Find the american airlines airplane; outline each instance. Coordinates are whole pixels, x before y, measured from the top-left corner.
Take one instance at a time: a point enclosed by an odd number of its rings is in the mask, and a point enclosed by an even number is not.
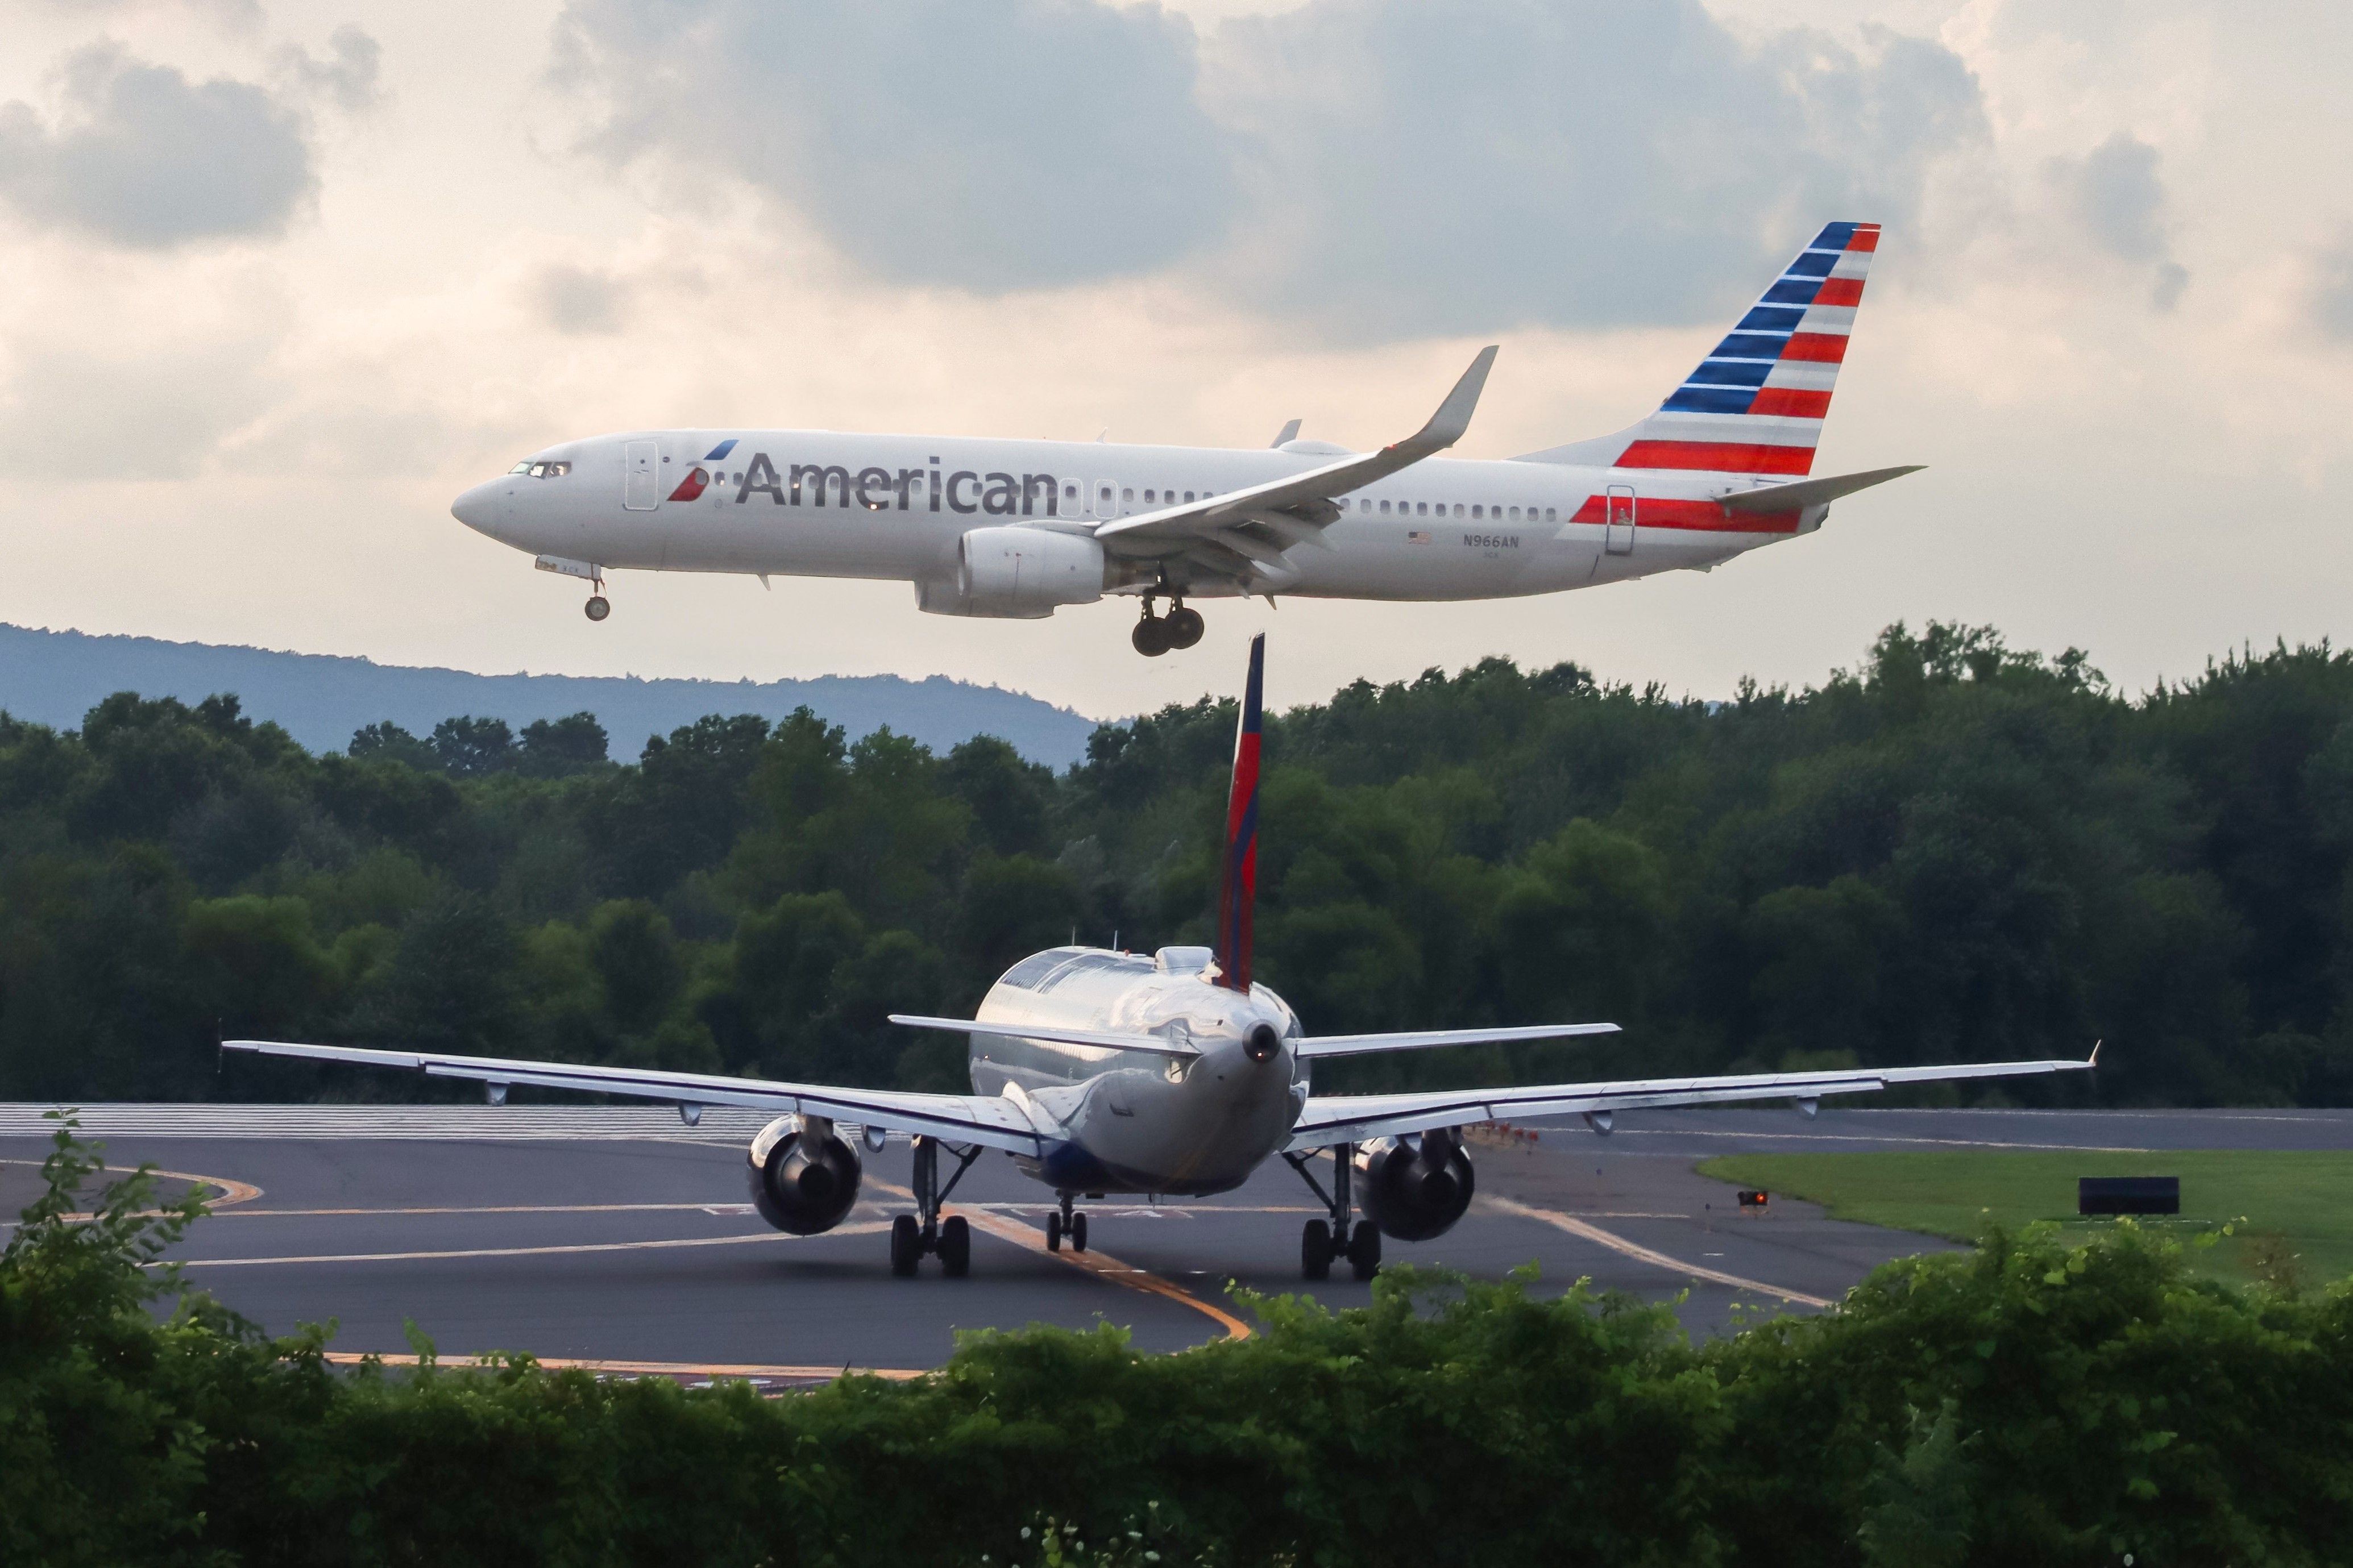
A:
[[[1254,637],[1234,757],[1212,946],[1166,946],[1152,955],[1071,946],[1026,957],[997,980],[971,1019],[892,1015],[894,1025],[966,1035],[972,1094],[889,1091],[605,1066],[248,1040],[224,1041],[226,1050],[397,1068],[484,1083],[493,1104],[518,1083],[672,1101],[691,1125],[707,1104],[772,1109],[779,1114],[750,1144],[748,1183],[756,1211],[779,1230],[806,1237],[839,1226],[857,1204],[863,1173],[857,1146],[879,1152],[892,1130],[912,1135],[914,1212],[893,1217],[889,1247],[892,1273],[912,1276],[929,1254],[953,1277],[969,1272],[970,1224],[942,1206],[982,1152],[998,1149],[1060,1199],[1045,1230],[1049,1248],[1087,1248],[1087,1219],[1073,1200],[1117,1192],[1200,1196],[1233,1190],[1276,1155],[1295,1169],[1329,1212],[1303,1225],[1302,1262],[1307,1279],[1323,1279],[1343,1257],[1359,1279],[1378,1268],[1384,1237],[1416,1243],[1442,1235],[1468,1211],[1475,1177],[1460,1130],[1482,1120],[1579,1115],[1599,1134],[1626,1109],[1786,1099],[1810,1117],[1821,1098],[1905,1084],[2087,1070],[2096,1060],[2054,1060],[1319,1096],[1310,1083],[1314,1061],[1350,1055],[1614,1033],[1609,1023],[1421,1030],[1374,1035],[1310,1036],[1288,1003],[1251,976],[1264,636]],[[943,1182],[941,1152],[955,1163]]]
[[[1142,598],[1133,645],[1148,657],[1195,645],[1205,626],[1188,599],[1281,595],[1409,601],[1482,599],[1544,594],[1715,564],[1748,550],[1817,530],[1834,500],[1916,469],[1906,466],[1820,479],[1807,477],[1881,230],[1875,224],[1830,223],[1652,416],[1617,434],[1493,462],[1435,459],[1463,436],[1497,350],[1484,348],[1420,432],[1369,454],[1298,437],[1299,420],[1286,425],[1271,449],[1230,449],[781,430],[632,431],[552,446],[452,503],[459,521],[534,556],[539,569],[587,580],[589,619],[606,619],[605,573],[623,569],[911,581],[920,610],[944,615],[1034,619],[1115,593]]]

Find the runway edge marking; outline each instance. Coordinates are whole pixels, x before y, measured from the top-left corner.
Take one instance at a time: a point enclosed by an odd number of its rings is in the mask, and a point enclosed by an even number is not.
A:
[[[1580,1218],[1501,1197],[1482,1197],[1477,1201],[1491,1210],[1542,1222],[1628,1257],[1680,1274],[1769,1296],[1790,1302],[1828,1309],[1837,1304],[1830,1300],[1689,1263],[1640,1245]]]

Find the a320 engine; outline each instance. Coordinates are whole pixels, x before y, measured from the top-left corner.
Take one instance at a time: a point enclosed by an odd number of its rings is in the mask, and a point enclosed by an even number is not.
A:
[[[929,613],[1006,618],[1042,618],[1061,605],[1091,603],[1102,597],[1105,581],[1105,553],[1101,543],[1084,535],[1036,527],[1001,526],[971,530],[959,538],[954,576],[944,581],[922,581],[917,584],[918,607]]]
[[[749,1152],[751,1195],[757,1210],[774,1227],[796,1235],[811,1235],[828,1231],[841,1222],[855,1204],[863,1172],[855,1150],[835,1133],[833,1122],[828,1118],[787,1116],[768,1124],[753,1141]]]
[[[1420,1241],[1433,1238],[1451,1227],[1466,1212],[1475,1190],[1473,1169],[1456,1131],[1440,1129],[1405,1139],[1378,1138],[1358,1145],[1355,1160],[1363,1209],[1384,1234],[1401,1241]]]

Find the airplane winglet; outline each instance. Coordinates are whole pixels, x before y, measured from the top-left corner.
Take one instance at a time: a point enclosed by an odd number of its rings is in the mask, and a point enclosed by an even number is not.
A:
[[[2096,1068],[2098,1053],[2105,1039],[2096,1040],[2094,1045],[2085,1064],[2086,1068]]]
[[[1412,451],[1419,457],[1452,447],[1466,432],[1498,351],[1498,345],[1488,345],[1480,352],[1434,415],[1419,432],[1397,444],[1397,449]]]
[[[1294,417],[1291,419],[1282,426],[1275,439],[1271,445],[1273,448],[1279,448],[1298,437],[1303,424],[1302,419]]]

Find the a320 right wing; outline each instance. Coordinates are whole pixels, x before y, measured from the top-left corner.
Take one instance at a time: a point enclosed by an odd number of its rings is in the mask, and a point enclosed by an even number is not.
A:
[[[1397,1136],[1483,1121],[1583,1113],[1606,1131],[1609,1118],[1620,1110],[1772,1100],[1815,1100],[1823,1096],[1873,1091],[1899,1084],[2028,1076],[2090,1069],[2096,1065],[2096,1047],[2090,1059],[2028,1061],[1551,1085],[1504,1086],[1459,1090],[1310,1098],[1302,1111],[1287,1150],[1299,1152],[1383,1136]]]
[[[860,1089],[650,1069],[252,1040],[226,1040],[223,1050],[417,1070],[433,1077],[618,1094],[688,1105],[728,1105],[839,1119],[1040,1157],[1059,1134],[1042,1110],[1033,1111],[1010,1098]]]

